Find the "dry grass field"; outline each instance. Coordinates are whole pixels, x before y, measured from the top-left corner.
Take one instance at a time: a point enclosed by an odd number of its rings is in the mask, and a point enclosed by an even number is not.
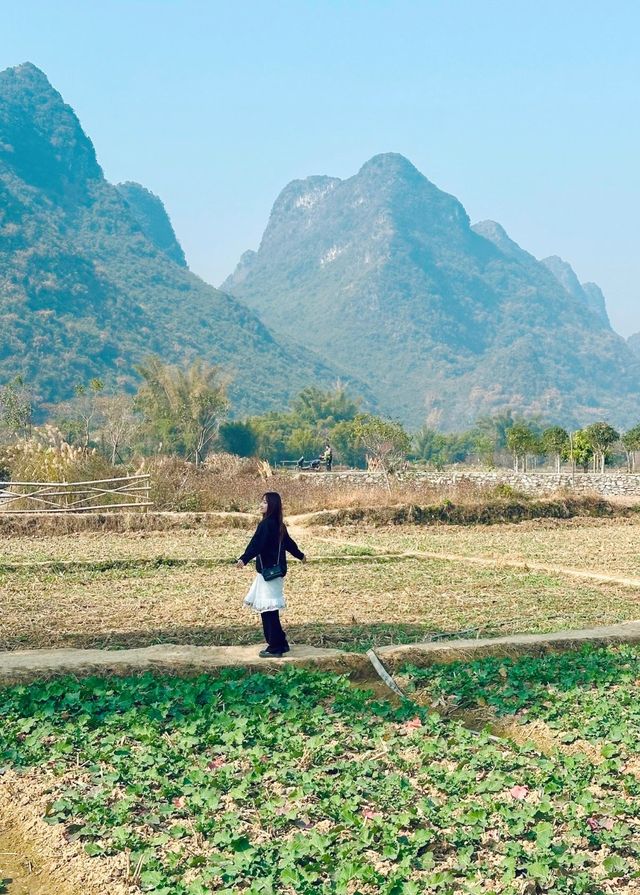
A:
[[[289,606],[285,620],[293,641],[355,649],[381,644],[471,632],[471,636],[530,632],[613,623],[640,617],[640,588],[616,582],[585,580],[563,574],[562,567],[582,568],[617,577],[640,575],[640,523],[629,519],[581,519],[491,526],[424,526],[317,528],[296,527],[294,533],[311,560],[305,567],[292,561],[286,589]],[[0,649],[76,646],[121,647],[166,642],[227,644],[261,642],[259,621],[241,605],[251,580],[252,570],[238,571],[231,565],[248,540],[247,531],[198,528],[178,531],[114,533],[83,532],[39,538],[0,538]],[[489,558],[487,565],[451,559],[402,556],[404,550]],[[548,569],[527,569],[527,562],[546,564]],[[521,568],[503,565],[504,560],[523,562]]]
[[[460,526],[404,526],[400,528],[360,528],[342,529],[341,538],[380,550],[437,552],[489,557],[497,561],[512,560],[588,570],[613,576],[640,577],[640,521],[637,517],[608,519],[578,517],[568,520],[546,519],[515,524]]]

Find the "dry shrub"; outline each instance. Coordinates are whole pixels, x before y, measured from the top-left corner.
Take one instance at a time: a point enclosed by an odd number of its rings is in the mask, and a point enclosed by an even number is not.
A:
[[[31,513],[11,515],[0,514],[0,538],[48,538],[52,536],[69,535],[81,532],[120,533],[168,532],[179,530],[222,529],[237,528],[248,531],[254,528],[258,517],[230,514],[222,516],[213,514],[201,513],[137,512],[91,512],[60,514]]]
[[[194,488],[193,477],[194,466],[179,458],[161,456],[147,461],[144,470],[150,474],[150,498],[155,509],[189,512],[199,510],[199,495]]]
[[[501,482],[491,488],[490,492],[490,496],[499,499],[516,500],[528,500],[531,496],[515,488],[511,485],[505,482]]]
[[[360,482],[334,475],[275,471],[259,461],[240,458],[229,454],[213,454],[201,467],[177,458],[160,458],[147,462],[145,471],[151,472],[152,492],[151,497],[157,510],[201,512],[222,511],[254,513],[264,490],[278,491],[282,496],[286,514],[290,516],[327,510],[352,510],[398,506],[438,507],[433,514],[439,520],[463,521],[482,515],[486,506],[490,520],[502,518],[506,521],[538,517],[537,503],[532,497],[513,490],[480,485],[468,480],[437,485],[416,477],[392,480],[391,493],[381,475],[378,481],[363,478]],[[594,506],[609,505],[596,495],[578,498],[573,491],[557,494],[562,506],[556,513],[560,519],[575,514],[571,508],[579,500],[583,509],[577,512],[584,515],[591,501]],[[455,512],[450,512],[447,507],[456,507]]]
[[[176,457],[161,457],[147,462],[144,470],[151,474],[151,499],[156,509],[180,512],[202,512],[213,511],[246,512],[255,511],[263,483],[255,460],[248,460],[227,454],[219,454],[200,467]]]
[[[373,482],[363,478],[362,483],[333,475],[276,471],[267,462],[226,453],[217,453],[209,456],[200,467],[177,457],[159,457],[145,460],[144,471],[151,473],[151,499],[157,510],[184,512],[254,512],[264,490],[278,491],[282,496],[286,514],[293,515],[331,509],[413,503],[424,505],[448,499],[458,504],[480,501],[488,491],[469,481],[443,485],[434,485],[412,476],[392,480],[391,494],[383,476]]]
[[[534,519],[549,518],[568,519],[576,516],[605,517],[629,514],[628,508],[613,505],[601,497],[583,496],[532,500],[489,500],[473,504],[456,504],[446,499],[440,503],[424,506],[414,504],[390,506],[376,506],[350,508],[321,512],[313,516],[313,524],[336,525],[364,524],[385,526],[413,524],[420,525],[441,523],[461,525],[511,523]]]
[[[94,449],[84,448],[67,443],[59,430],[55,426],[47,425],[35,429],[30,437],[13,443],[5,448],[2,460],[10,474],[12,481],[46,482],[63,482],[84,481],[109,478],[119,474],[104,457]]]
[[[23,516],[0,516],[0,537],[32,537],[88,531],[121,532],[164,531],[195,528],[252,528],[259,519],[257,505],[264,489],[277,490],[282,494],[287,516],[311,512],[310,523],[324,525],[370,524],[383,526],[412,524],[423,525],[440,523],[458,525],[509,523],[544,518],[566,519],[578,516],[605,517],[635,515],[635,508],[609,502],[597,495],[577,496],[567,491],[545,499],[510,500],[491,497],[477,489],[433,488],[401,487],[390,496],[386,487],[369,486],[336,487],[309,476],[275,475],[267,481],[254,474],[223,476],[176,459],[163,458],[147,465],[150,474],[155,511],[56,515],[30,514]]]
[[[255,458],[246,458],[225,452],[211,453],[206,459],[203,465],[203,469],[215,475],[228,478],[239,475],[242,476],[260,476],[261,472],[260,461]]]

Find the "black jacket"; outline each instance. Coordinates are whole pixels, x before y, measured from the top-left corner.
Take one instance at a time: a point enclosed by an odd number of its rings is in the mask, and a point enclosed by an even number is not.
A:
[[[283,570],[283,578],[287,571],[287,565],[286,552],[290,553],[299,560],[304,559],[304,554],[298,547],[294,540],[286,533],[280,546],[280,539],[279,524],[275,518],[271,517],[261,521],[243,554],[240,558],[245,565],[253,559],[256,558],[256,571],[261,572],[262,568],[268,568],[278,564],[278,555],[280,565]]]

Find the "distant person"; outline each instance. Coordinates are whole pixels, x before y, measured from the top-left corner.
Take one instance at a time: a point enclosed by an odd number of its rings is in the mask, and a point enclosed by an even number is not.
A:
[[[287,573],[287,551],[304,563],[307,559],[290,536],[284,523],[281,496],[276,492],[268,492],[263,495],[260,507],[262,518],[246,549],[235,565],[242,569],[251,559],[256,559],[256,576],[244,601],[245,605],[260,614],[267,647],[259,652],[261,658],[280,658],[291,649],[281,625],[279,612],[286,608],[283,587],[283,580]]]
[[[331,471],[332,467],[332,461],[333,457],[332,453],[332,449],[329,443],[327,442],[324,449],[323,453],[322,458],[326,466],[326,471]]]
[[[305,459],[303,454],[298,460],[296,464],[297,468],[302,469],[304,468],[304,465]]]

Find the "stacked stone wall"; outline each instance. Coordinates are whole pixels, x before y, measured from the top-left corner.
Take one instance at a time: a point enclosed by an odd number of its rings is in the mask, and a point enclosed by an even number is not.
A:
[[[593,473],[576,472],[573,476],[569,471],[558,474],[541,472],[517,473],[506,470],[486,471],[442,471],[411,471],[398,475],[398,480],[406,484],[414,481],[418,491],[421,487],[435,487],[444,489],[471,488],[481,490],[490,489],[502,484],[508,485],[517,491],[533,495],[546,495],[563,489],[582,494],[589,493],[608,497],[621,496],[640,496],[640,475],[621,472]],[[302,473],[309,481],[326,486],[329,481],[337,488],[379,485],[384,483],[384,476],[380,472],[350,470],[349,471]]]

